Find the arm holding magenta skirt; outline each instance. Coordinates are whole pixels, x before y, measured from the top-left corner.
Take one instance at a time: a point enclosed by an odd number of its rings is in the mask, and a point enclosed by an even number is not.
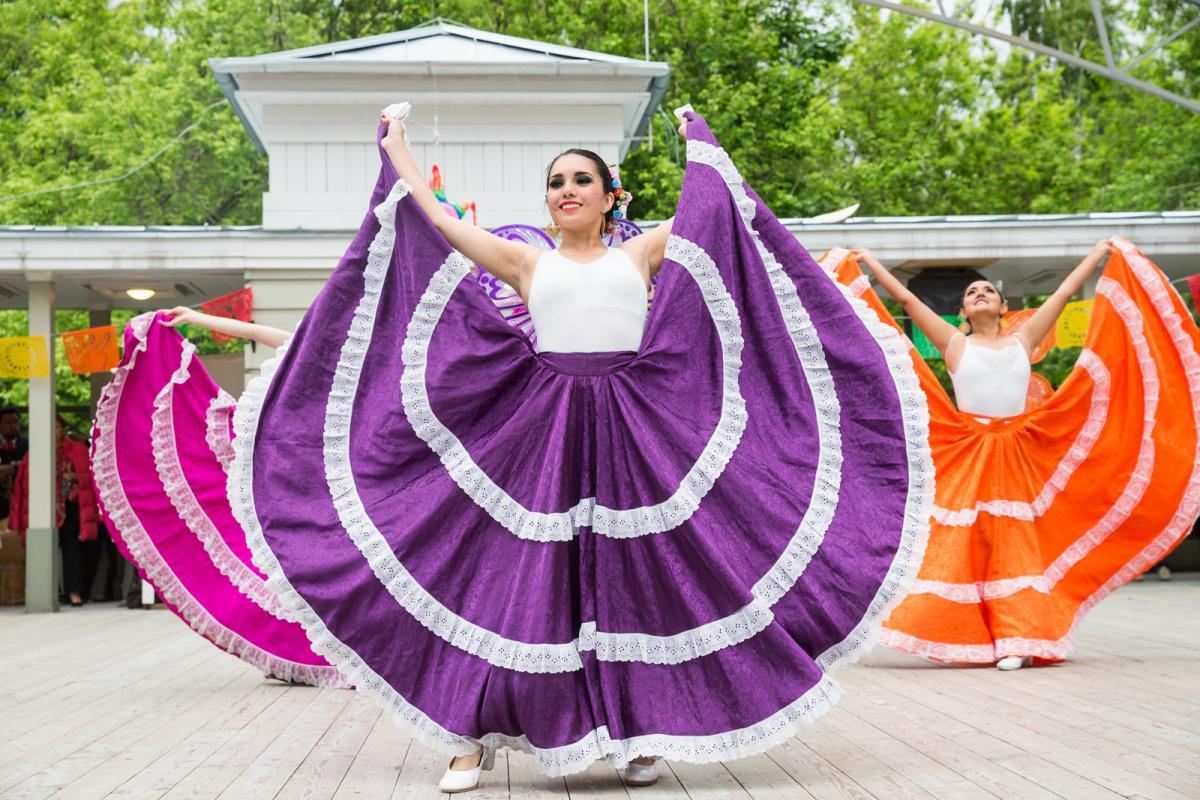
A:
[[[160,320],[160,324],[170,327],[177,327],[182,324],[191,324],[233,337],[247,339],[267,346],[276,348],[283,344],[292,335],[288,332],[269,326],[246,322],[202,313],[188,307],[180,306],[161,312],[167,317]]]

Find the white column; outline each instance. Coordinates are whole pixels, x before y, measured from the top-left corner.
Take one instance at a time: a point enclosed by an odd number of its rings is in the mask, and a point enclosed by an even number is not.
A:
[[[244,279],[245,284],[253,289],[254,297],[251,321],[289,331],[294,331],[306,312],[325,285],[331,273],[329,268],[316,269],[262,270],[246,270]],[[244,350],[245,364],[245,384],[259,375],[262,363],[276,355],[274,348],[262,346],[253,347],[248,342]]]
[[[56,461],[55,420],[56,411],[54,367],[55,313],[55,286],[49,274],[28,273],[29,336],[42,336],[46,341],[50,364],[49,376],[42,378],[31,378],[29,382],[29,514],[26,551],[26,611],[31,614],[58,611],[57,577],[59,556],[55,504]]]

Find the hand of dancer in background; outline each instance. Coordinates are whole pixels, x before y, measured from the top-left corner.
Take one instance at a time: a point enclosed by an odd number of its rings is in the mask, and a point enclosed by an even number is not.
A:
[[[865,264],[877,283],[894,299],[900,302],[908,316],[934,346],[945,356],[948,345],[958,331],[956,327],[952,325],[922,302],[883,266],[868,249],[856,249],[851,252],[860,262]]]
[[[170,327],[177,327],[183,324],[194,325],[233,337],[248,339],[267,346],[277,348],[286,342],[290,337],[290,333],[273,327],[205,314],[183,306],[178,306],[172,309],[160,311],[167,317],[160,320],[160,324]]]
[[[1021,328],[1020,332],[1028,349],[1043,339],[1055,325],[1064,308],[1074,295],[1080,291],[1096,268],[1113,248],[1108,239],[1096,243],[1086,257],[1076,266],[1059,287],[1035,312]]]
[[[167,318],[160,320],[160,324],[170,327],[178,327],[183,324],[200,324],[197,319],[203,315],[193,309],[183,306],[178,306],[168,310],[160,310],[160,314],[169,315]]]

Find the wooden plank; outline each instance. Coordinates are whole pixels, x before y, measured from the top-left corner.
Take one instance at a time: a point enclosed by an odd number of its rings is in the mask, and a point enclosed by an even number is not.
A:
[[[380,708],[364,696],[355,696],[347,704],[338,717],[305,758],[288,781],[275,796],[275,800],[322,800],[333,797],[381,714]]]
[[[830,713],[816,729],[805,734],[804,739],[806,745],[876,797],[925,799],[942,798],[949,800],[996,800],[994,795],[900,741],[879,734],[878,730],[864,724],[839,708]]]
[[[525,143],[520,146],[521,157],[520,184],[515,193],[522,194],[545,193],[545,170],[549,160],[543,160],[540,145],[533,143]]]
[[[523,173],[524,166],[523,145],[514,143],[504,143],[499,145],[502,149],[501,161],[497,168],[501,176],[498,189],[489,189],[486,191],[500,194],[510,194],[514,196],[525,193],[525,184],[526,178]]]
[[[823,730],[810,730],[804,735],[803,740],[806,746],[865,790],[870,796],[895,798],[899,800],[932,800],[932,795],[900,774],[893,771],[871,754],[843,736]]]
[[[384,711],[379,716],[362,746],[357,753],[334,795],[337,800],[356,798],[375,800],[391,796],[397,786],[397,782],[411,742],[411,736],[394,725],[388,712]]]
[[[282,167],[285,175],[284,190],[287,194],[294,195],[307,193],[307,180],[305,171],[307,166],[306,151],[306,144],[302,142],[292,142],[278,145],[273,150],[282,152]]]
[[[1031,674],[1028,679],[1003,686],[991,681],[978,681],[970,683],[973,689],[1001,700],[1017,703],[1019,707],[1046,719],[1059,730],[1070,730],[1072,738],[1076,731],[1127,747],[1140,757],[1147,757],[1152,770],[1163,769],[1177,777],[1200,776],[1200,747],[1189,748],[1177,743],[1171,732],[1183,733],[1180,729],[1149,724],[1137,716],[1122,712],[1111,706],[1069,698],[1057,691],[1046,691],[1040,682],[1035,683]],[[1200,736],[1194,740],[1200,746]]]
[[[725,766],[744,791],[756,800],[810,800],[813,796],[776,762],[763,753],[757,756],[725,762]],[[640,790],[637,795],[638,800],[642,797]]]
[[[803,739],[797,736],[766,754],[785,771],[816,800],[872,800],[870,794],[840,770],[803,743]]]
[[[285,159],[280,149],[272,148],[268,153],[268,186],[270,190],[280,192],[287,192],[286,183]]]
[[[213,752],[199,765],[163,796],[168,800],[197,800],[217,797],[244,772],[248,769],[255,759],[275,741],[286,734],[291,724],[320,695],[320,690],[311,687],[287,686],[282,688],[279,700],[231,737],[221,748]]]
[[[1037,730],[1011,720],[1003,709],[993,709],[996,713],[985,713],[955,694],[951,686],[943,686],[939,692],[927,691],[916,692],[924,704],[962,720],[985,720],[990,734],[1027,753],[1035,754],[1062,764],[1070,764],[1073,772],[1084,779],[1119,795],[1136,794],[1141,797],[1163,800],[1182,800],[1178,793],[1075,747],[1069,742],[1062,742],[1043,735]],[[904,686],[892,676],[885,676],[886,680],[900,692],[912,697],[913,686]],[[1015,677],[996,673],[997,678]]]
[[[262,681],[259,676],[249,673],[258,680],[251,692],[236,700],[228,701],[224,698],[212,698],[222,709],[222,715],[194,732],[118,787],[108,796],[109,800],[130,800],[147,797],[161,797],[216,753],[225,748],[236,735],[273,705],[284,700],[287,687],[276,682]]]
[[[348,178],[347,162],[348,158],[347,153],[350,146],[346,143],[336,142],[330,142],[325,145],[325,157],[326,193],[348,193],[360,187],[356,184],[350,185]]]
[[[255,797],[272,797],[280,791],[344,708],[353,695],[349,690],[326,689],[317,691],[316,697],[295,720],[287,726],[286,735],[273,740],[219,796],[233,800]]]
[[[862,723],[855,740],[863,743],[872,752],[894,764],[915,780],[925,780],[927,776],[937,777],[940,770],[930,767],[929,762],[941,766],[950,773],[981,788],[989,795],[1006,800],[1055,800],[1061,796],[992,761],[960,745],[954,730],[961,723],[936,716],[922,717],[923,709],[913,704],[898,707],[888,702],[893,698],[877,699],[860,690],[849,695],[839,704],[837,722],[858,720]],[[867,729],[877,730],[887,741],[882,741]],[[911,756],[903,752],[903,747],[911,748]],[[964,725],[963,730],[974,730]]]
[[[166,649],[176,653],[193,652],[195,643],[174,637],[167,642],[161,641],[166,629],[154,626],[122,627],[100,622],[98,628],[112,636],[85,635],[64,632],[63,649],[40,648],[41,655],[24,662],[19,673],[3,679],[11,688],[0,705],[0,711],[7,719],[6,732],[14,738],[34,729],[49,719],[61,724],[61,709],[71,698],[86,694],[93,697],[125,684],[138,667],[130,662],[137,659],[148,664],[160,662]],[[82,648],[87,648],[88,660],[77,657]],[[0,765],[6,753],[0,750]],[[152,646],[161,642],[162,648]]]
[[[140,682],[130,677],[140,675],[137,669],[118,677],[120,687],[113,689],[109,684],[101,684],[103,691],[89,697],[85,692],[86,683],[74,684],[81,691],[72,693],[51,707],[56,714],[33,732],[26,732],[11,745],[0,749],[0,792],[5,791],[34,773],[44,769],[127,723],[147,707],[147,698],[156,698],[165,703],[172,698],[177,687],[185,686],[196,676],[203,676],[209,658],[224,656],[207,646],[200,655],[188,661],[175,662],[173,666],[166,665],[158,674],[142,674]],[[213,672],[220,681],[223,676]],[[185,650],[193,643],[187,641]]]
[[[735,798],[748,798],[752,797],[724,764],[719,762],[702,764],[693,764],[678,760],[672,760],[666,763],[688,796],[694,800],[731,800]],[[631,796],[636,800],[635,787],[630,787]]]
[[[553,778],[537,773],[533,756],[527,753],[509,752],[507,758],[509,789],[512,800],[556,800],[567,795],[566,781],[562,777]]]
[[[90,709],[90,722],[65,736],[48,743],[37,752],[5,770],[3,790],[6,796],[15,798],[44,796],[69,784],[119,753],[122,747],[163,723],[180,711],[184,712],[202,700],[202,693],[228,684],[234,677],[233,673],[217,670],[205,670],[206,660],[200,660],[183,669],[173,672],[169,680],[145,687],[131,685]],[[176,706],[181,694],[188,699]],[[197,687],[201,695],[191,693],[191,687]]]
[[[305,180],[304,187],[306,193],[319,195],[328,193],[329,187],[326,178],[328,163],[328,157],[325,141],[309,142],[304,145],[304,174]]]
[[[427,800],[449,797],[437,790],[437,784],[450,761],[450,757],[437,752],[413,739],[404,758],[398,776],[398,780],[391,794],[392,800]],[[385,795],[374,795],[377,799]]]
[[[601,761],[592,763],[587,770],[570,775],[565,778],[568,793],[571,798],[581,797],[592,798],[629,798],[631,789],[626,788],[619,773],[605,762]]]
[[[482,187],[485,192],[503,193],[504,189],[504,180],[505,168],[503,164],[505,145],[501,143],[487,143],[482,145],[482,163],[480,176],[483,182]]]
[[[475,188],[486,188],[489,181],[488,175],[492,170],[492,165],[486,160],[486,152],[488,148],[499,148],[498,144],[487,145],[473,142],[463,146],[463,152],[462,175],[451,185],[447,187],[448,199],[452,202],[459,202],[473,198],[465,196]]]
[[[138,719],[138,725],[121,728],[116,731],[93,769],[79,775],[73,782],[66,784],[56,796],[62,800],[89,800],[110,796],[121,786],[145,772],[151,765],[177,748],[206,725],[228,713],[228,708],[250,694],[264,682],[260,674],[250,671],[243,671],[228,684],[208,694],[200,695],[199,701],[190,707],[167,704],[168,713],[164,715],[165,722],[156,726],[140,724],[149,719]],[[141,730],[148,731],[140,738],[134,739]]]
[[[986,683],[978,673],[964,672],[951,677],[956,680],[953,690],[954,696],[991,718],[1003,719],[1034,731],[1045,740],[1067,742],[1080,753],[1086,753],[1086,757],[1073,755],[1071,761],[1094,775],[1106,777],[1111,788],[1122,793],[1176,800],[1187,796],[1190,787],[1197,785],[1186,772],[1181,776],[1169,764],[1131,749],[1122,741],[1111,741],[1095,735],[1085,727],[1075,727],[1061,723],[1053,714],[1030,708],[1018,698],[998,697],[974,688],[974,684]],[[1120,764],[1121,770],[1109,772],[1111,764]],[[1158,786],[1168,790],[1160,793]]]

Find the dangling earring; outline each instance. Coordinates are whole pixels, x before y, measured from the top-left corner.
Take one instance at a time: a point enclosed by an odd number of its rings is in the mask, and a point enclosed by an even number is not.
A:
[[[561,231],[561,229],[555,221],[551,220],[547,226],[545,226],[544,231],[553,239],[557,239]]]

